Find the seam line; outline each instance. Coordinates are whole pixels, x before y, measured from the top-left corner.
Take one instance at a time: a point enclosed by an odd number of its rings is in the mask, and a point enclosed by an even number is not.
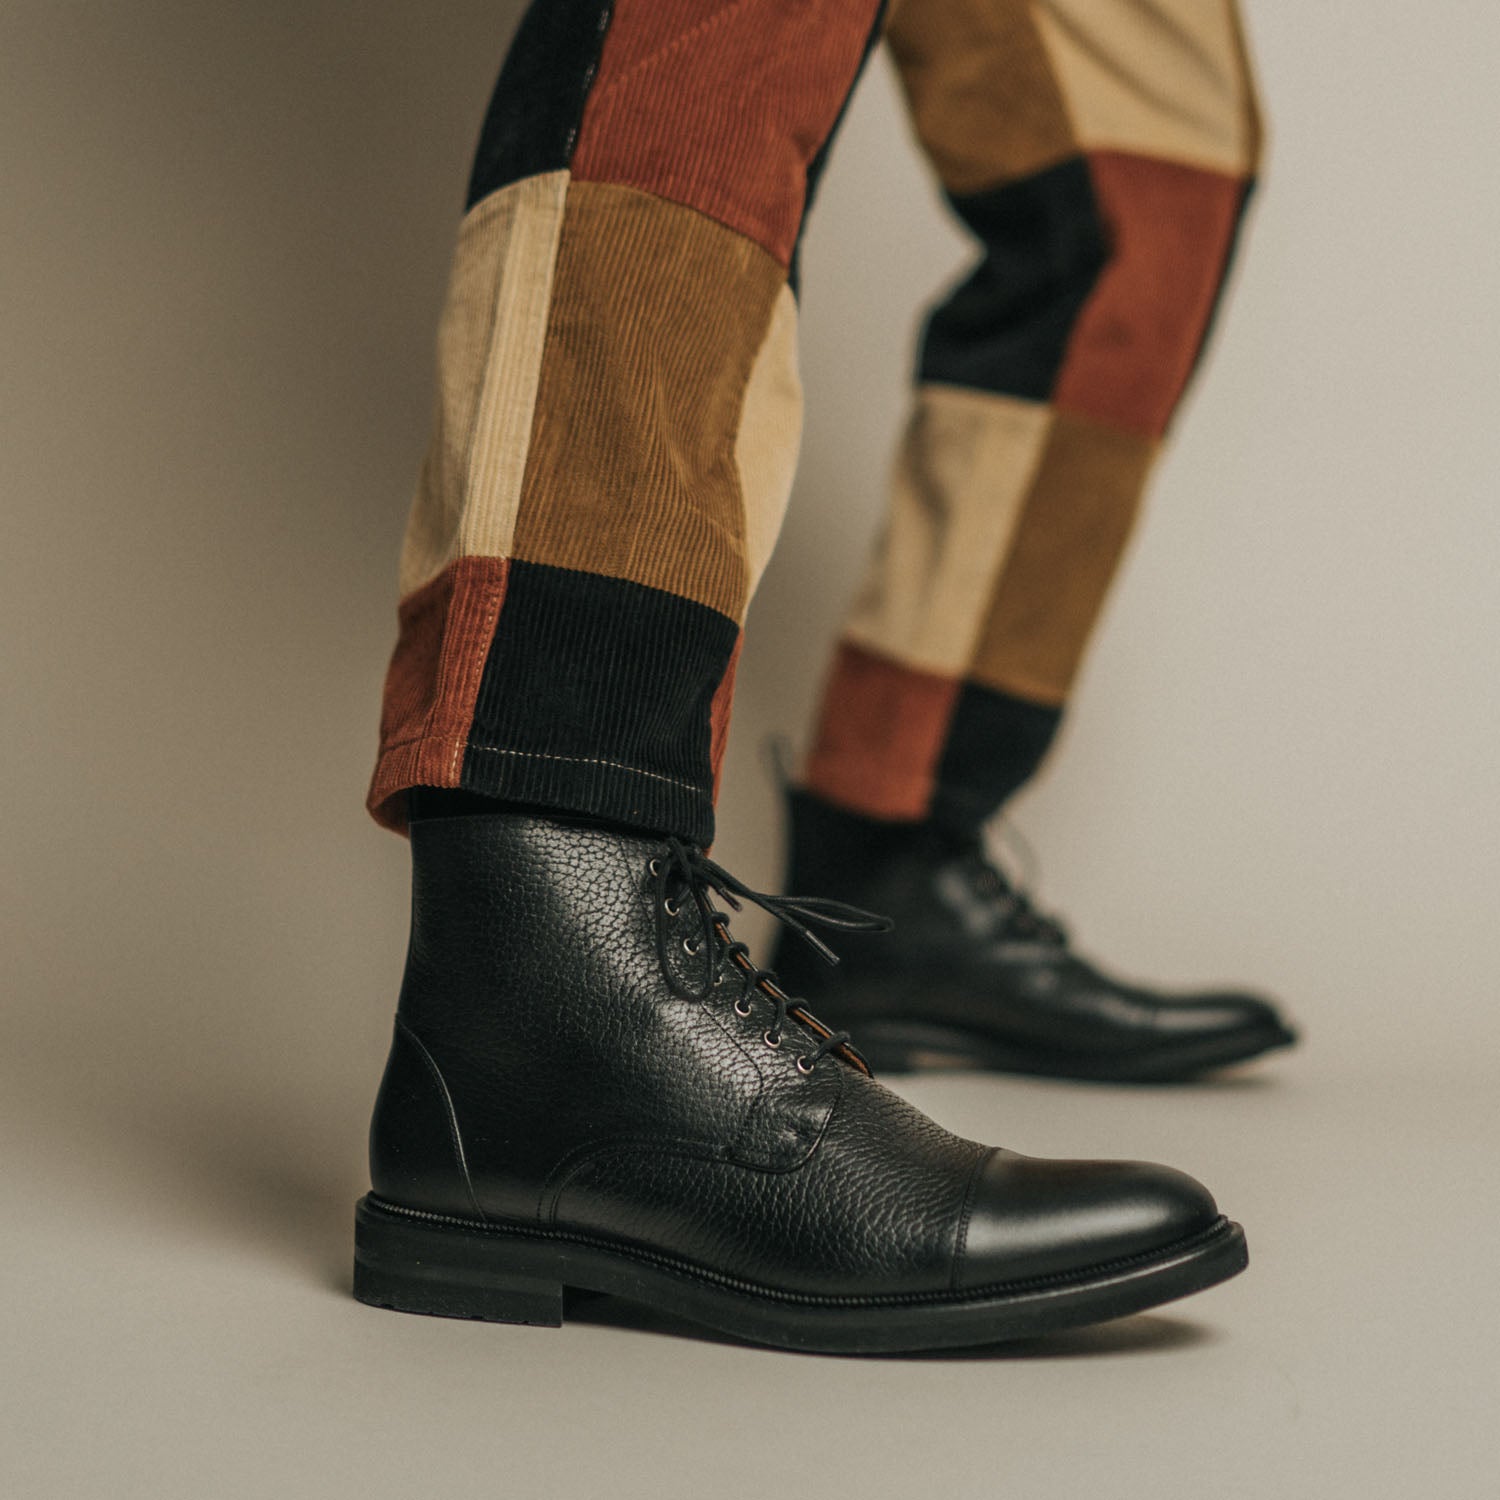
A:
[[[702,800],[711,800],[702,789],[682,780],[609,759],[560,755],[542,752],[531,752],[493,745],[468,745],[468,751],[499,754],[513,757],[574,764],[603,766],[662,782],[679,788]]]

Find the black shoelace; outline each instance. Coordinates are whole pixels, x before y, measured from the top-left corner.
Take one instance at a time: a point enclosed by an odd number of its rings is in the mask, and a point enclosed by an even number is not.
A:
[[[993,906],[1004,937],[1062,947],[1068,944],[1068,930],[1060,921],[1038,910],[1024,887],[1014,883],[989,858],[982,848],[977,845],[963,855],[972,889]]]
[[[730,936],[727,916],[714,907],[709,893],[717,893],[736,912],[745,900],[757,905],[793,931],[831,965],[839,962],[837,954],[811,929],[815,926],[843,932],[880,933],[891,930],[891,919],[839,901],[817,897],[776,896],[754,890],[696,848],[669,837],[667,856],[653,858],[648,869],[655,882],[657,951],[662,971],[672,992],[683,999],[705,1001],[727,971],[743,982],[733,1008],[743,1019],[752,1013],[755,994],[773,1003],[774,1014],[763,1036],[768,1046],[779,1047],[787,1025],[789,1009],[799,1003],[779,991],[774,971],[757,966],[750,957],[748,946]],[[696,988],[678,980],[670,955],[672,924],[681,913],[683,899],[692,899],[701,919],[701,936],[683,941],[688,955],[703,957],[703,980]],[[809,1074],[822,1058],[850,1042],[849,1032],[830,1032],[796,1061],[800,1071]]]

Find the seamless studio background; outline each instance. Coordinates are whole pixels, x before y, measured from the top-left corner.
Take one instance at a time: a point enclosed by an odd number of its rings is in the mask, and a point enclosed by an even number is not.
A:
[[[735,1495],[836,1476],[850,1495],[1161,1494],[1479,1497],[1494,1482],[1496,1139],[1500,866],[1497,338],[1494,53],[1500,22],[1479,0],[1248,8],[1274,139],[1227,312],[1157,483],[1051,768],[1014,814],[1043,861],[1042,898],[1072,916],[1085,950],[1160,980],[1254,979],[1282,995],[1307,1028],[1306,1047],[1241,1080],[1156,1093],[955,1077],[904,1086],[945,1124],[1037,1153],[1162,1157],[1205,1177],[1251,1233],[1252,1272],[1212,1296],[1045,1346],[876,1365],[761,1354],[599,1307],[560,1334],[378,1315],[346,1298],[348,1223],[405,940],[405,848],[363,815],[380,679],[394,634],[395,556],[429,416],[432,339],[474,134],[518,7],[506,0],[433,6],[9,0],[0,11],[0,765],[4,765],[0,1225],[0,1486],[13,1496],[392,1496],[439,1483],[450,1493]],[[778,880],[778,807],[760,752],[768,734],[804,735],[825,655],[879,517],[919,309],[968,255],[909,145],[886,65],[878,59],[858,95],[811,222],[803,272],[807,432],[788,527],[750,620],[716,854],[754,883]]]

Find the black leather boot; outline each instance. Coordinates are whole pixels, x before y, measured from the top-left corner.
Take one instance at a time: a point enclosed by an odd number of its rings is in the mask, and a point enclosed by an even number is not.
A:
[[[936,1067],[984,1068],[1078,1079],[1148,1082],[1177,1081],[1293,1043],[1296,1036],[1269,1002],[1252,995],[1227,991],[1169,996],[1115,980],[1072,953],[1063,927],[1038,913],[987,859],[977,838],[962,840],[928,825],[885,824],[843,811],[803,791],[791,792],[790,886],[816,895],[833,892],[893,917],[894,931],[852,947],[835,970],[781,942],[773,966],[782,980],[833,1020],[856,1027],[862,1052],[883,1072]]]
[[[616,1294],[747,1339],[797,1349],[864,1353],[983,1343],[1131,1313],[1224,1280],[1245,1265],[1244,1237],[1195,1180],[1167,1168],[1136,1163],[1042,1161],[954,1137],[875,1081],[845,1035],[820,1024],[754,966],[712,898],[757,901],[816,943],[809,926],[868,927],[868,915],[834,903],[759,896],[683,843],[536,816],[503,814],[415,822],[413,928],[392,1051],[371,1126],[372,1193],[358,1205],[354,1291],[361,1300],[402,1310],[558,1326],[568,1288]]]

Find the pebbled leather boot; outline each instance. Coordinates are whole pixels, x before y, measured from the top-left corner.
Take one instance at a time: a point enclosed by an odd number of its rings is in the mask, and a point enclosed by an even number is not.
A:
[[[752,962],[716,901],[756,901],[816,947],[815,926],[848,930],[883,924],[835,901],[756,894],[691,845],[558,818],[505,813],[414,822],[413,929],[391,1053],[370,1129],[372,1192],[357,1206],[355,1296],[405,1311],[559,1326],[567,1288],[615,1294],[750,1340],[793,1349],[869,1353],[994,1342],[1130,1313],[1222,1281],[1245,1266],[1244,1237],[1195,1180],[1165,1167],[1136,1163],[1038,1160],[955,1137],[878,1083],[846,1034],[823,1025]]]
[[[885,824],[849,813],[803,791],[791,791],[790,884],[815,894],[833,891],[893,917],[894,930],[857,946],[834,971],[781,941],[772,965],[784,981],[835,1020],[857,1027],[862,1052],[886,1073],[941,1067],[983,1068],[1067,1078],[1135,1082],[1175,1082],[1294,1043],[1296,1035],[1268,1001],[1250,994],[1226,991],[1170,996],[1117,980],[1075,955],[1060,924],[1040,914],[987,858],[977,837],[964,841],[927,824]]]

